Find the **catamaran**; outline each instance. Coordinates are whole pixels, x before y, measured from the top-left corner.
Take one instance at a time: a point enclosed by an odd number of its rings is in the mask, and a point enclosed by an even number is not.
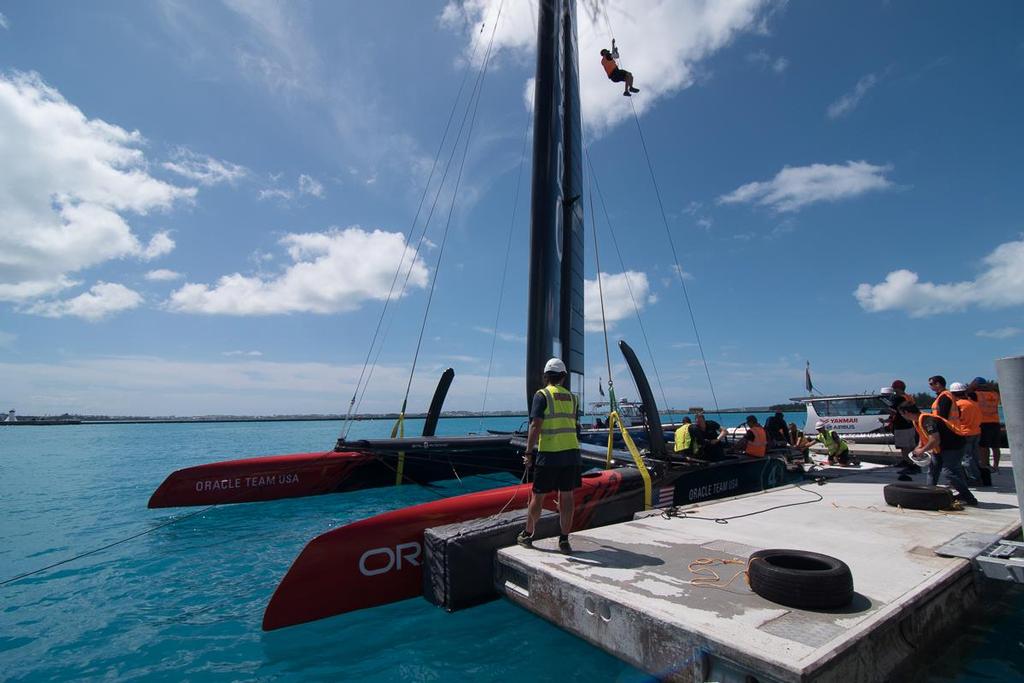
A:
[[[540,387],[543,364],[554,355],[567,365],[570,391],[580,394],[583,376],[583,231],[581,117],[578,83],[575,0],[540,0],[537,69],[535,82],[532,199],[527,358],[527,399]],[[276,629],[421,595],[424,529],[525,508],[531,485],[521,484],[428,502],[360,520],[319,535],[306,545],[277,588],[264,614],[263,629]],[[782,483],[786,476],[783,459],[737,455],[712,463],[680,459],[669,452],[651,388],[633,350],[623,341],[618,342],[640,395],[650,450],[641,455],[613,409],[609,419],[617,427],[628,449],[624,451],[583,444],[584,462],[606,468],[589,472],[573,495],[576,506],[574,525],[577,529],[629,519],[641,509],[682,504],[762,489]],[[545,500],[546,509],[556,509],[555,493]],[[516,437],[504,435],[515,448]],[[473,460],[467,450],[464,461]]]

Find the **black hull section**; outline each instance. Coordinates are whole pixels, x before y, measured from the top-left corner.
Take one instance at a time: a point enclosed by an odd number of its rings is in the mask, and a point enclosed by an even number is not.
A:
[[[487,435],[489,436],[428,437],[339,441],[336,450],[351,450],[374,456],[372,482],[383,479],[382,483],[367,483],[359,488],[395,484],[400,454],[404,453],[403,477],[409,483],[426,483],[476,475],[506,472],[521,476],[523,467],[521,447],[512,444],[508,435]]]

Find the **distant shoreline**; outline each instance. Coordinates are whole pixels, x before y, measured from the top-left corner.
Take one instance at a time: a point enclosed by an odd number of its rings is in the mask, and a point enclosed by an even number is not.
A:
[[[66,415],[57,417],[43,417],[27,416],[19,417],[16,422],[0,422],[0,426],[98,425],[107,424],[187,424],[279,422],[342,421],[346,418],[341,415],[252,416],[204,416],[182,417],[155,417],[123,416],[112,417],[79,415]],[[493,418],[505,417],[526,419],[527,412],[492,412],[482,413],[466,412],[442,413],[438,419]],[[706,411],[707,413],[734,414],[774,412],[772,408],[756,407],[752,408],[733,408],[716,411]],[[395,413],[360,415],[350,418],[355,421],[394,420],[400,416]],[[406,414],[405,419],[426,419],[426,413]],[[660,412],[664,414],[686,414],[689,412],[680,408]]]

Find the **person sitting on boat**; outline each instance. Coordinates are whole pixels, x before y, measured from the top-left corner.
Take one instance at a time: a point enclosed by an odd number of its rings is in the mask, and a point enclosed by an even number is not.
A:
[[[683,418],[681,426],[675,430],[674,439],[674,453],[681,457],[696,457],[700,452],[704,435],[697,425],[693,424],[691,418],[687,416]]]
[[[624,90],[623,95],[628,97],[633,93],[638,93],[640,90],[633,86],[634,79],[632,73],[619,68],[616,60],[620,57],[613,38],[611,50],[603,49],[600,52],[602,58],[601,63],[609,79],[613,82],[624,82]]]
[[[564,553],[572,553],[569,536],[572,525],[574,509],[573,490],[582,485],[581,473],[582,463],[578,434],[578,410],[576,396],[563,386],[567,373],[565,363],[560,358],[552,358],[545,364],[543,376],[545,387],[535,393],[532,400],[524,463],[527,468],[534,467],[534,477],[531,495],[527,510],[526,528],[516,538],[518,545],[531,548],[534,534],[547,494],[557,490],[560,522],[559,550]]]
[[[748,456],[758,457],[762,457],[766,455],[768,442],[767,432],[759,423],[755,416],[749,415],[746,419],[747,430],[744,436],[738,443],[737,447]]]
[[[794,422],[789,422],[788,427],[790,444],[801,453],[805,462],[810,463],[811,461],[809,449],[814,442],[807,438]]]
[[[950,421],[935,414],[923,414],[915,404],[905,404],[899,409],[906,419],[914,424],[920,436],[920,442],[912,452],[912,456],[920,456],[929,451],[932,455],[932,466],[929,473],[930,485],[936,486],[941,472],[945,472],[947,480],[956,493],[956,498],[966,505],[977,505],[978,501],[970,491],[966,483],[962,463],[964,438],[957,433],[955,427]]]
[[[818,420],[815,425],[817,435],[810,443],[822,443],[826,448],[829,465],[852,466],[859,466],[859,462],[850,453],[848,444],[842,439],[836,431],[828,429],[827,423],[822,420]]]
[[[788,429],[783,412],[775,412],[773,416],[766,421],[765,428],[769,441],[782,445],[788,445],[790,442]]]

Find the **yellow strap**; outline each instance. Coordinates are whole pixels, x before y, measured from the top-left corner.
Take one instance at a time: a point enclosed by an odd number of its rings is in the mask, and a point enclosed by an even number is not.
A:
[[[396,477],[395,486],[403,484],[403,478],[405,459],[405,451],[399,451],[396,472]],[[391,432],[391,438],[396,438],[397,434],[400,438],[404,438],[404,413],[401,413],[396,421]]]
[[[634,462],[641,474],[644,484],[644,510],[652,508],[652,484],[650,475],[643,461],[637,448],[617,412],[618,411],[612,411],[609,416],[609,424],[610,428],[608,453],[606,463],[610,464],[611,452],[614,428],[617,425],[622,435],[624,441],[632,457]]]

